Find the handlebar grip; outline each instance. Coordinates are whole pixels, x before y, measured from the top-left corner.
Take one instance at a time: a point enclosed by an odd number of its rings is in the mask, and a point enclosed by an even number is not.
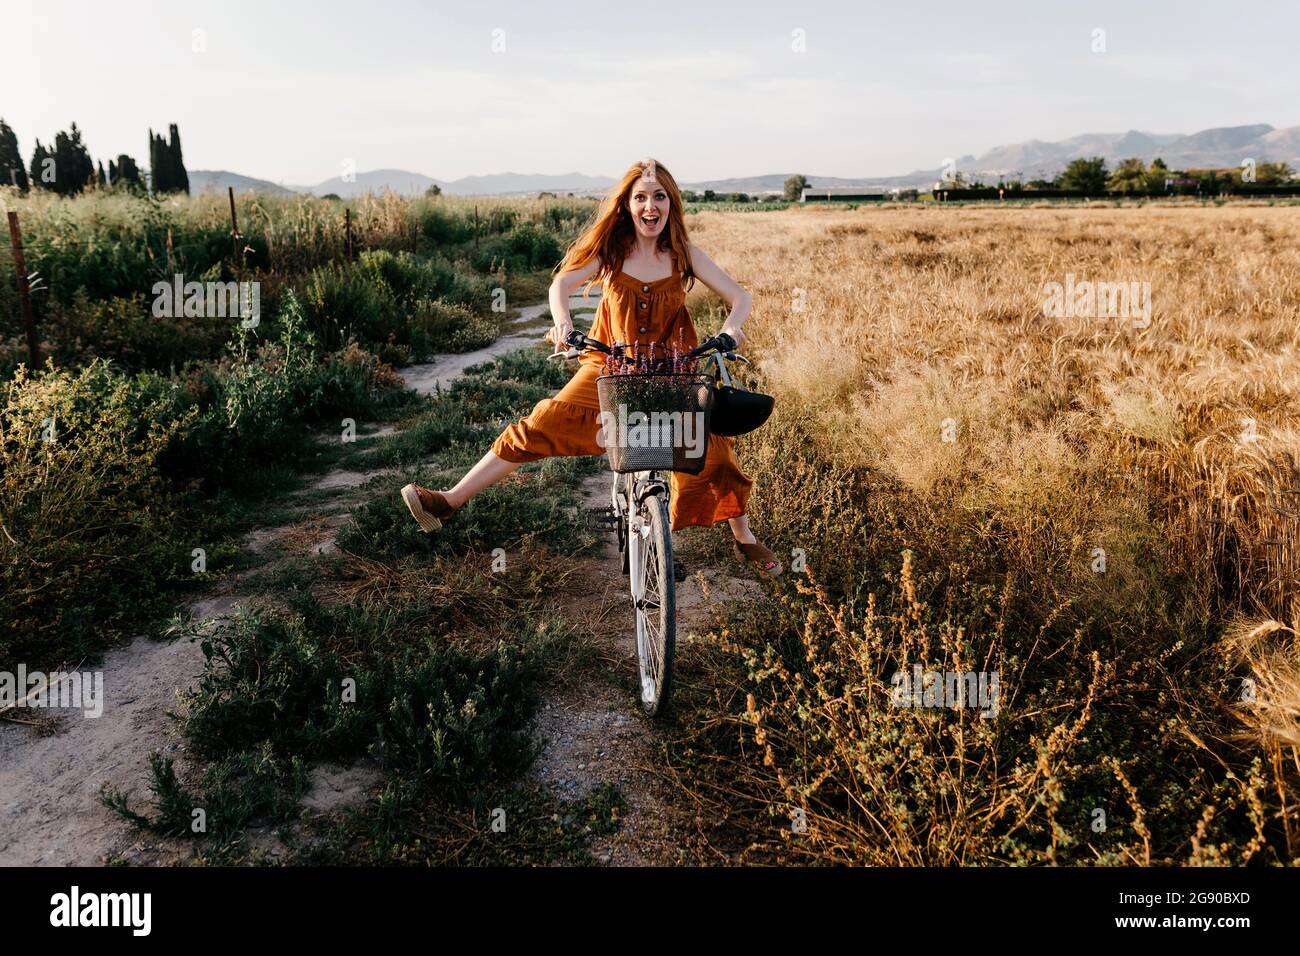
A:
[[[710,338],[688,353],[692,357],[696,357],[711,351],[717,351],[725,353],[734,351],[737,345],[733,337],[725,333],[721,333]]]
[[[566,337],[565,342],[573,348],[581,350],[585,349],[596,350],[606,354],[613,354],[613,350],[602,342],[587,336],[575,329]]]

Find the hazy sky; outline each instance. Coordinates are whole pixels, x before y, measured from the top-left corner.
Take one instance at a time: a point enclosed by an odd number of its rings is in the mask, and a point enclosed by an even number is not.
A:
[[[1097,2],[949,3],[775,2],[476,2],[227,0],[214,4],[175,0],[5,0],[0,20],[0,115],[15,129],[24,155],[75,120],[96,160],[125,152],[147,165],[147,129],[179,123],[188,168],[223,169],[280,182],[309,185],[339,174],[346,158],[359,169],[402,168],[445,179],[504,171],[616,175],[641,156],[655,155],[683,181],[782,172],[843,176],[899,174],[1010,142],[1133,128],[1164,133],[1264,122],[1280,127],[1300,124],[1300,3]],[[1097,28],[1105,30],[1105,52],[1092,52]],[[807,49],[795,52],[797,30]]]

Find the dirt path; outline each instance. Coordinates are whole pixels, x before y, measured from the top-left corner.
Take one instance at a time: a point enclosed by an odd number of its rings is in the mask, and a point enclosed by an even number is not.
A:
[[[407,386],[421,394],[431,394],[438,388],[445,388],[467,368],[538,341],[545,330],[545,326],[537,327],[540,317],[549,312],[549,305],[544,303],[522,308],[514,323],[514,329],[485,348],[469,353],[440,355],[428,363],[408,367],[401,372]],[[579,305],[571,301],[571,313],[577,318]]]
[[[598,863],[610,865],[669,865],[698,863],[688,843],[696,829],[689,808],[658,771],[657,739],[664,727],[643,716],[636,698],[626,689],[606,681],[591,681],[571,693],[548,698],[539,710],[533,731],[546,745],[529,774],[567,799],[580,798],[608,783],[617,786],[628,804],[621,828],[613,835],[593,844],[592,851]],[[609,626],[604,648],[625,675],[633,680],[637,669],[636,641],[628,588],[613,535],[607,536],[602,553],[588,561],[587,583],[594,603]],[[711,621],[711,610],[725,602],[762,593],[759,583],[734,577],[715,568],[697,569],[677,586],[678,625],[677,654],[689,654],[689,635]],[[609,505],[611,475],[597,474],[583,481],[583,508],[600,508]]]
[[[150,753],[159,750],[174,758],[182,778],[186,769],[185,743],[169,713],[201,674],[204,661],[197,639],[160,642],[139,638],[128,646],[107,652],[102,664],[105,700],[102,718],[85,720],[78,712],[41,711],[43,727],[0,720],[0,865],[98,865],[118,860],[142,866],[182,863],[195,853],[192,845],[140,833],[102,805],[98,795],[105,784],[130,795],[137,805],[146,801]],[[680,840],[690,821],[656,771],[655,727],[642,717],[630,693],[604,680],[544,700],[533,729],[545,746],[530,775],[570,800],[610,782],[618,786],[629,806],[622,829],[593,850],[599,862],[613,864],[670,864],[682,861]],[[354,488],[385,472],[355,472],[339,469],[304,486],[306,492],[334,491],[333,502],[315,501],[301,510],[318,515],[291,525],[256,529],[247,536],[246,547],[255,553],[272,547],[307,554],[330,553],[337,530],[349,520]],[[425,395],[445,386],[466,368],[540,339],[546,325],[537,320],[549,308],[544,304],[523,309],[512,331],[487,348],[468,354],[438,356],[434,361],[402,370],[408,385]],[[604,555],[589,560],[591,587],[610,608],[609,653],[629,675],[635,672],[635,647],[624,581],[612,537]],[[305,805],[323,812],[361,799],[380,775],[375,767],[362,760],[349,769],[328,765],[315,768]],[[235,574],[187,606],[196,621],[208,622],[259,599],[240,591],[242,574]],[[679,643],[708,616],[697,579],[679,584]],[[756,584],[727,577],[710,568],[710,601],[749,594]],[[589,478],[582,489],[590,507],[607,504],[609,476]],[[581,323],[594,300],[573,300],[574,317]],[[358,441],[379,439],[390,427]]]

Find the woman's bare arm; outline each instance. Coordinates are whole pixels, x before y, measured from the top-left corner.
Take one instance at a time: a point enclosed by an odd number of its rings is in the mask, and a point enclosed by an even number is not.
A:
[[[594,257],[583,266],[559,273],[553,280],[549,289],[549,300],[550,310],[553,320],[553,328],[546,333],[545,340],[554,343],[556,352],[562,351],[568,348],[564,341],[568,334],[574,330],[569,308],[569,300],[576,290],[599,269],[601,264],[599,257]]]
[[[740,328],[749,316],[752,305],[751,294],[725,272],[699,248],[692,243],[689,252],[691,265],[695,275],[729,305],[730,312],[720,331],[731,335],[739,345],[746,339]]]

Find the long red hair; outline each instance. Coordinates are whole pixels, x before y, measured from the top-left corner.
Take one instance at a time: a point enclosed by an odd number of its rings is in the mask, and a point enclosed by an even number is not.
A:
[[[620,269],[635,240],[636,232],[629,209],[629,198],[634,185],[644,174],[648,167],[653,167],[656,180],[670,197],[667,225],[661,232],[656,245],[659,250],[667,250],[675,255],[688,289],[694,284],[694,275],[690,263],[681,194],[673,176],[663,165],[651,158],[632,165],[604,197],[593,221],[569,246],[564,257],[555,270],[556,274],[586,265],[594,257],[599,257],[600,267],[587,283],[584,293],[607,276],[612,276]]]

